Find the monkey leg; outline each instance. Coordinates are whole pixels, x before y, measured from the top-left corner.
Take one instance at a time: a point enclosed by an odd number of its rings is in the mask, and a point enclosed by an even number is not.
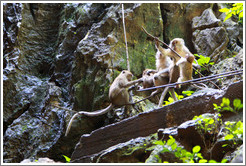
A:
[[[166,95],[169,90],[169,87],[166,87],[163,91],[161,97],[159,101],[158,107],[162,107],[163,101]]]
[[[139,83],[143,82],[143,78],[142,78],[132,81],[129,82],[124,85],[123,84],[123,88],[127,88],[137,83]]]
[[[174,101],[178,101],[178,99],[175,94],[174,88],[170,88],[171,95],[174,100]]]

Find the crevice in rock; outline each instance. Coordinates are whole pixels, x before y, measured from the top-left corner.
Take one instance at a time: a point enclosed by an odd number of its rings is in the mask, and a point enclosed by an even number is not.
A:
[[[12,114],[10,118],[8,118],[8,121],[3,123],[3,132],[4,134],[2,135],[5,135],[5,133],[9,125],[13,123],[13,121],[19,117],[29,109],[30,105],[30,103],[28,103],[24,105],[21,109],[16,111],[16,112]]]

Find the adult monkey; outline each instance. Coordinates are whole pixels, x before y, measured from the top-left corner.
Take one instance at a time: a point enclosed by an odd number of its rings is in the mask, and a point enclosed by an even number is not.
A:
[[[98,116],[106,113],[116,107],[118,107],[126,105],[132,105],[137,103],[139,102],[134,103],[130,103],[129,100],[129,93],[127,89],[129,87],[137,83],[138,83],[142,82],[142,78],[137,80],[131,81],[133,76],[133,75],[130,71],[124,70],[115,78],[115,79],[110,87],[109,92],[109,98],[111,103],[107,108],[100,110],[95,111],[93,112],[89,112],[81,111],[74,114],[69,123],[66,131],[65,136],[67,136],[69,132],[73,121],[76,117],[80,115],[93,116]],[[74,111],[73,110],[54,105],[54,106],[65,110],[72,111]]]

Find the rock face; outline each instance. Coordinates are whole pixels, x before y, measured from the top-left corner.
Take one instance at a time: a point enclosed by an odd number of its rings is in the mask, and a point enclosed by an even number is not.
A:
[[[94,131],[89,135],[83,135],[80,140],[75,149],[71,158],[72,162],[87,162],[91,161],[90,158],[105,149],[116,144],[128,141],[132,138],[147,136],[156,132],[160,128],[166,128],[179,125],[185,121],[192,119],[195,115],[199,115],[203,113],[209,112],[213,112],[213,103],[220,103],[223,97],[227,97],[231,100],[238,98],[242,100],[243,86],[243,81],[231,85],[228,89],[223,91],[213,90],[209,90],[205,92],[201,92],[193,95],[180,101],[175,102],[162,108],[154,110],[150,112],[146,112],[114,124],[98,129]]]
[[[230,48],[235,52],[239,52],[242,44],[240,41],[240,37],[241,29],[239,25],[230,19],[225,22],[222,21],[225,19],[225,14],[218,13],[218,9],[226,7],[218,4],[214,4],[211,8],[204,10],[201,16],[194,17],[192,20],[192,29],[193,33],[192,35],[192,39],[196,52],[200,55],[207,56],[211,58],[215,62],[222,60],[229,56],[232,56],[232,52],[226,48]],[[239,46],[235,43],[240,43]]]
[[[169,127],[180,124],[196,115],[209,111],[213,99],[216,103],[220,98],[214,99],[214,94],[222,94],[222,91],[204,92],[205,98],[201,95],[193,98],[195,102],[190,99],[183,100],[162,109],[155,109],[155,104],[149,101],[137,105],[126,114],[127,108],[122,107],[98,117],[80,117],[75,119],[68,137],[64,136],[65,130],[71,117],[75,113],[57,108],[51,104],[57,104],[63,107],[70,108],[76,111],[93,111],[104,108],[109,105],[108,93],[110,85],[122,69],[126,69],[126,59],[124,35],[123,30],[121,4],[113,3],[35,3],[3,3],[3,10],[3,90],[3,163],[20,162],[26,159],[33,161],[45,157],[58,161],[66,162],[63,155],[69,156],[73,155],[74,161],[91,161],[87,156],[93,155],[113,145],[141,136],[146,136],[157,131],[159,127]],[[201,16],[204,10],[216,4],[168,4],[128,3],[124,4],[126,31],[131,69],[135,79],[140,77],[143,70],[147,68],[155,69],[155,54],[156,50],[154,44],[141,29],[141,25],[153,35],[163,39],[167,43],[175,37],[184,37],[189,49],[194,50],[192,39],[192,19],[197,16]],[[222,45],[220,51],[225,47],[220,38],[230,37],[229,48],[234,52],[243,45],[242,26],[225,22],[225,27],[221,27],[220,23],[212,25],[207,32],[220,32],[216,40],[216,47]],[[86,152],[78,145],[74,153],[74,147],[80,138],[85,141]],[[243,53],[232,61],[238,64],[237,68],[242,68],[242,61]],[[96,142],[97,147],[89,147],[88,141],[95,141],[94,135],[98,137],[100,145]],[[99,162],[111,162],[106,153],[101,155]],[[142,99],[141,93],[133,91],[133,101]],[[134,152],[135,156],[127,158],[133,162],[138,161],[138,154],[144,150]],[[188,102],[191,111],[186,115],[181,113],[186,110],[184,102]],[[238,95],[237,88],[229,93],[232,99]],[[221,20],[224,16],[217,13],[217,9],[213,8],[216,18]],[[127,147],[138,143],[134,140],[127,145],[122,146],[122,152]],[[122,135],[111,131],[113,125],[118,131],[122,131]],[[140,145],[150,139],[139,139]],[[88,140],[86,136],[81,137],[81,135],[91,133]],[[210,12],[201,17],[212,17]],[[201,103],[205,104],[205,108],[199,109]],[[110,137],[100,131],[108,131]],[[198,28],[195,30],[204,31],[208,29]],[[108,142],[103,142],[104,137],[107,137]],[[173,113],[180,114],[177,118]],[[220,54],[229,50],[224,49]],[[240,28],[239,33],[234,32]],[[235,40],[237,45],[233,47]],[[81,156],[77,152],[81,150]],[[133,118],[125,119],[132,116]]]
[[[194,46],[192,42],[192,19],[197,16],[201,15],[203,11],[211,6],[211,4],[205,3],[201,4],[197,3],[189,3],[185,4],[179,3],[164,3],[160,5],[162,14],[163,24],[163,40],[167,43],[168,43],[174,38],[183,38],[187,46],[191,52],[194,52]]]
[[[3,78],[4,94],[4,162],[19,162],[26,158],[47,156],[64,162],[63,155],[71,156],[73,149],[81,134],[88,133],[108,123],[112,123],[104,116],[91,118],[85,117],[75,122],[69,137],[65,138],[63,134],[67,124],[71,117],[71,113],[50,106],[51,103],[56,103],[66,107],[71,107],[76,110],[80,109],[91,111],[105,107],[109,104],[108,93],[109,85],[117,75],[119,71],[126,68],[125,57],[125,49],[122,23],[121,4],[11,4],[5,3],[4,8],[4,74]],[[146,40],[147,36],[141,30],[141,24],[147,29],[152,30],[154,35],[161,36],[162,23],[160,19],[159,4],[125,4],[125,20],[127,29],[128,49],[131,56],[132,70],[136,76],[140,76],[142,71],[145,67],[154,68],[155,62],[155,50],[152,42]],[[73,141],[67,141],[74,137]]]

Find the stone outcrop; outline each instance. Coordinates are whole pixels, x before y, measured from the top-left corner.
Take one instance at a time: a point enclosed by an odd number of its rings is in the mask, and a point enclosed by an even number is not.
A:
[[[214,112],[213,107],[213,103],[221,103],[222,98],[225,97],[229,98],[231,100],[238,98],[242,100],[243,86],[243,81],[230,85],[225,91],[219,90],[209,90],[197,93],[191,96],[180,101],[175,102],[162,108],[153,110],[153,111],[142,113],[136,116],[129,118],[117,123],[103,127],[94,131],[90,134],[82,135],[79,142],[76,147],[71,158],[72,162],[86,162],[90,161],[90,157],[95,155],[108,148],[114,145],[125,142],[133,138],[148,136],[148,135],[156,133],[159,128],[166,128],[180,125],[182,123],[188,120],[191,120],[195,115],[199,115],[205,113]]]

